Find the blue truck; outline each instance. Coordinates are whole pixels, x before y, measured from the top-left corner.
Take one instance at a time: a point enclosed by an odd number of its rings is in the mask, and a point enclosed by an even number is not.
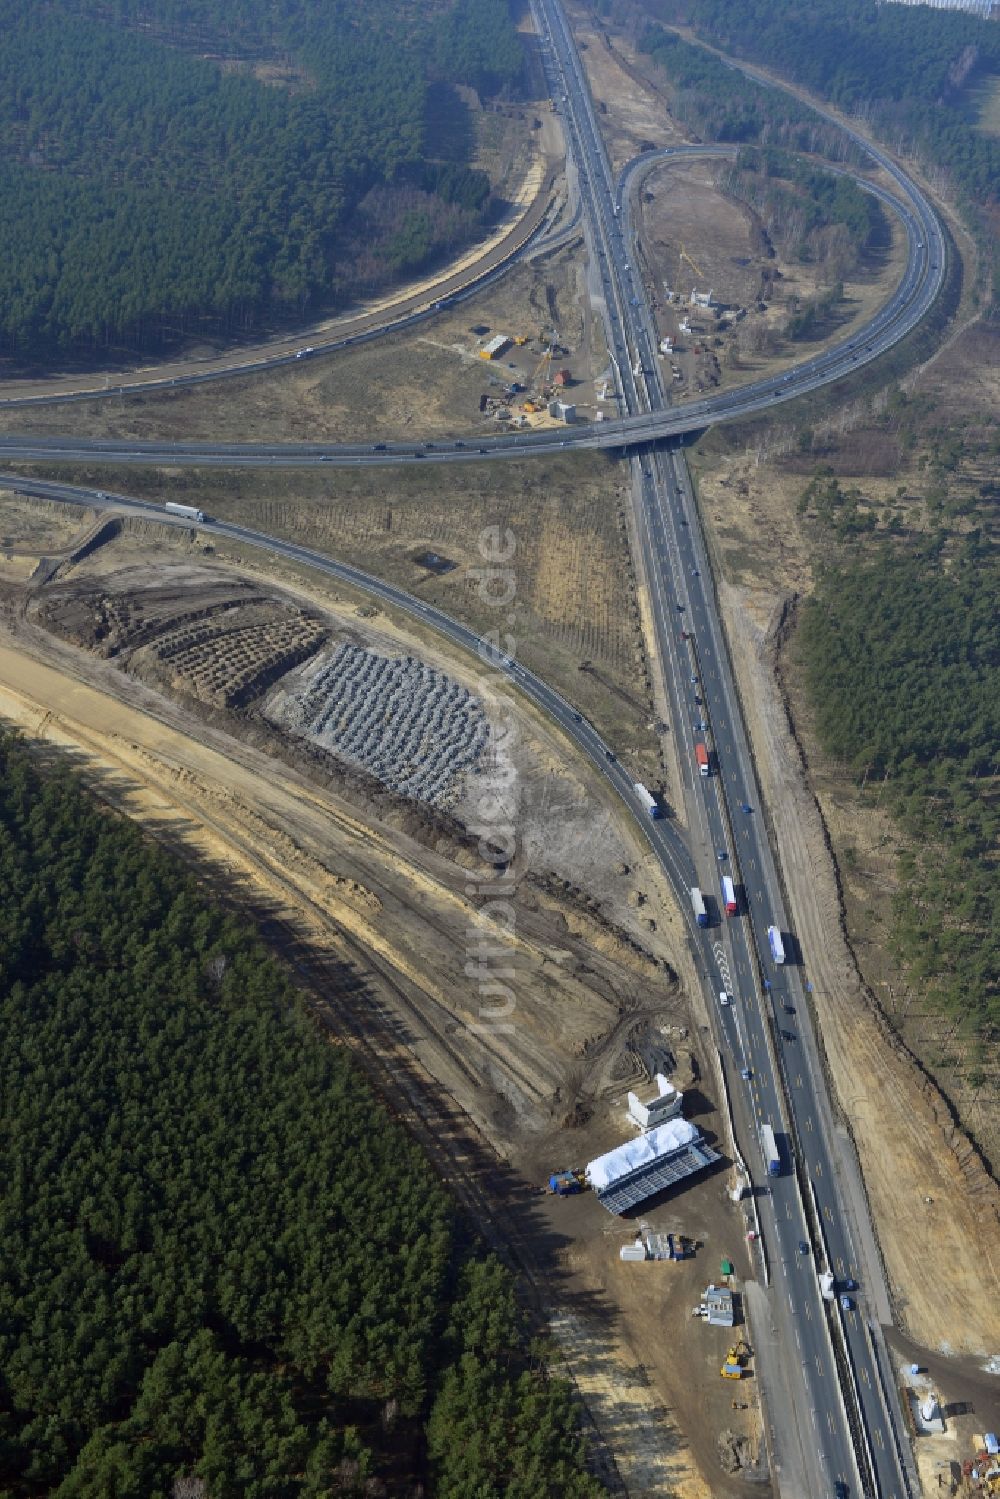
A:
[[[773,1176],[781,1175],[781,1162],[773,1129],[770,1124],[765,1123],[760,1126],[760,1137],[762,1153],[768,1175]]]

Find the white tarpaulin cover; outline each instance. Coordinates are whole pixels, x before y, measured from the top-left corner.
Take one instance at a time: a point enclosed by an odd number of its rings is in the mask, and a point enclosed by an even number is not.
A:
[[[678,1118],[667,1122],[644,1135],[638,1137],[597,1158],[586,1166],[586,1177],[595,1191],[600,1192],[618,1180],[700,1139],[700,1131],[688,1121]]]

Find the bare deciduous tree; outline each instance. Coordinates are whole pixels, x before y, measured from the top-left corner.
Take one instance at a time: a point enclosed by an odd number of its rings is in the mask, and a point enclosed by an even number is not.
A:
[[[208,1490],[204,1479],[192,1474],[188,1475],[183,1474],[177,1476],[174,1481],[171,1492],[171,1499],[207,1499]]]

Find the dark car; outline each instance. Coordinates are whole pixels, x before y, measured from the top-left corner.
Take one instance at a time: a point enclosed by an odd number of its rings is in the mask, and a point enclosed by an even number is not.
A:
[[[798,1245],[799,1252],[804,1255],[808,1254],[810,1250],[810,1247],[807,1241],[801,1240]]]

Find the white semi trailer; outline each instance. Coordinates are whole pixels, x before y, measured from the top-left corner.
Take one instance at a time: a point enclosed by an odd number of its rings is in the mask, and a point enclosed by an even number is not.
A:
[[[198,524],[204,523],[206,514],[198,508],[172,502],[167,502],[164,507],[166,512],[189,520]]]

